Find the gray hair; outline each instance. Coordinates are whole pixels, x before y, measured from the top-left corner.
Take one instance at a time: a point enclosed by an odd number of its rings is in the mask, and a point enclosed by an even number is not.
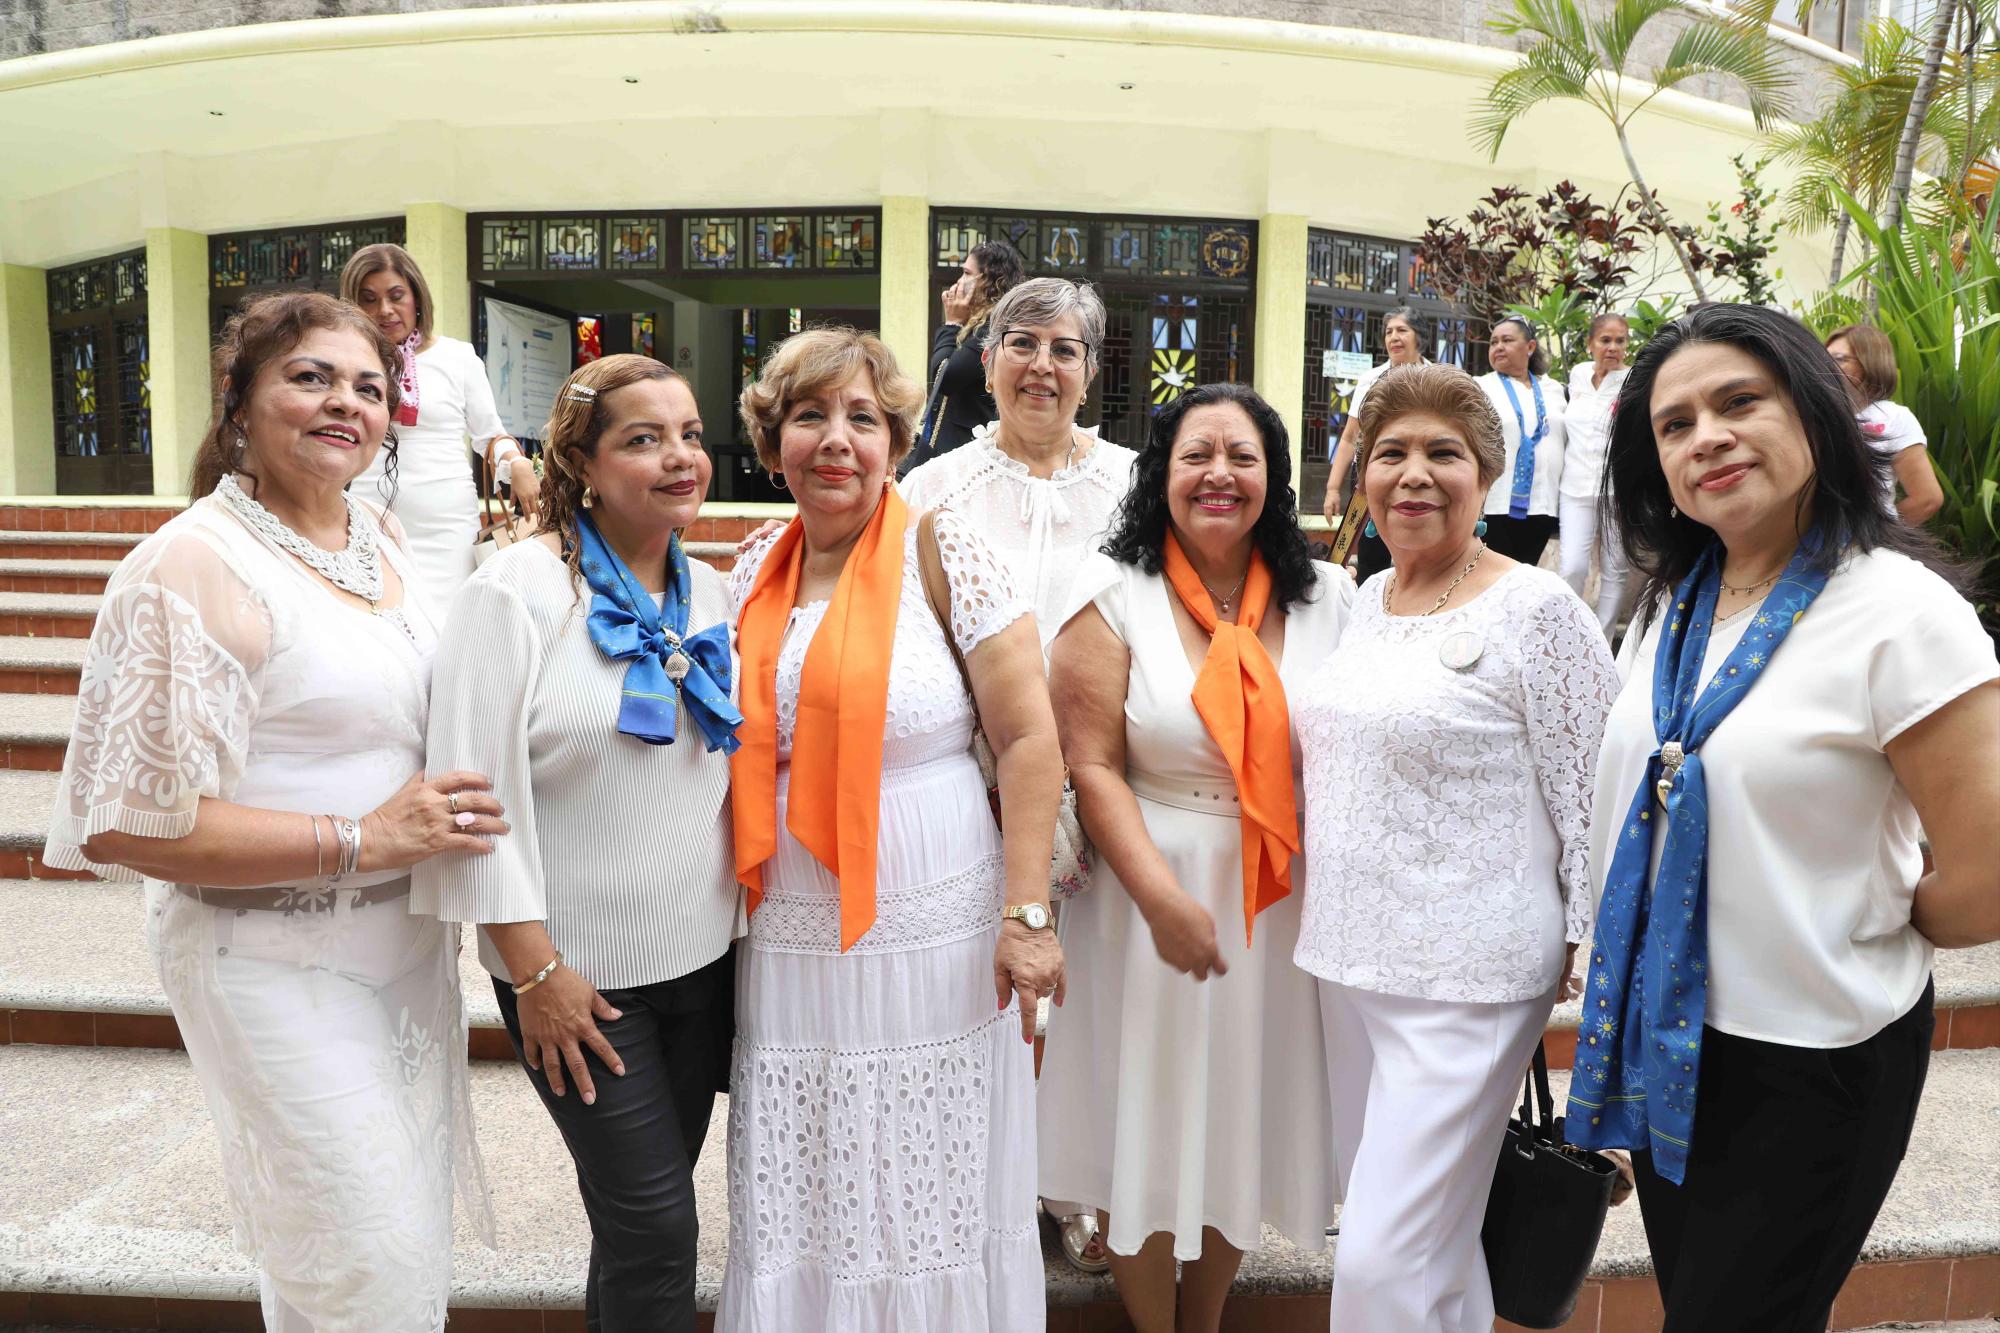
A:
[[[1385,337],[1388,324],[1392,321],[1402,321],[1422,344],[1424,337],[1421,324],[1415,311],[1409,305],[1401,305],[1386,311],[1381,318]]]
[[[1043,276],[1022,281],[999,299],[989,316],[981,347],[989,353],[995,350],[1004,334],[1013,329],[1045,327],[1066,315],[1075,315],[1088,349],[1087,364],[1093,372],[1098,368],[1100,348],[1105,334],[1106,312],[1100,297],[1089,283]]]

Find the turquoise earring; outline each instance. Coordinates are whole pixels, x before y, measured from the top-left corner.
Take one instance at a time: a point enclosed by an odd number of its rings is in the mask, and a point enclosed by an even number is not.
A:
[[[1486,535],[1488,531],[1488,523],[1483,517],[1475,525],[1475,536],[1483,539]]]
[[[1363,533],[1364,537],[1372,539],[1378,537],[1378,531],[1372,517],[1364,523]]]

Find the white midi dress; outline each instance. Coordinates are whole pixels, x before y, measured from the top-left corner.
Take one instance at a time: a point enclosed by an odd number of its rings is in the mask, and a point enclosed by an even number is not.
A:
[[[912,521],[893,642],[881,781],[876,923],[845,953],[840,952],[838,882],[785,828],[785,803],[803,660],[827,603],[795,608],[784,633],[777,667],[779,840],[739,963],[737,1029],[728,1122],[730,1245],[716,1323],[719,1332],[1039,1333],[1045,1323],[1044,1273],[1035,1213],[1034,1067],[1015,1001],[997,1010],[992,968],[1004,895],[1000,839],[972,747],[974,709],[922,585]],[[1001,565],[962,521],[945,511],[935,523],[948,582],[952,633],[965,653],[1027,613]],[[737,605],[746,600],[775,536],[741,557],[732,576]]]
[[[1169,1232],[1180,1260],[1200,1258],[1205,1226],[1239,1249],[1256,1249],[1263,1224],[1275,1227],[1303,1249],[1321,1249],[1338,1200],[1325,1126],[1330,1114],[1316,981],[1292,964],[1303,898],[1304,862],[1292,861],[1292,893],[1255,917],[1254,945],[1246,943],[1238,798],[1232,775],[1191,702],[1197,672],[1182,645],[1165,579],[1098,554],[1077,574],[1073,597],[1079,608],[1093,603],[1132,654],[1125,711],[1127,774],[1150,836],[1180,883],[1213,917],[1227,973],[1200,983],[1162,961],[1144,920],[1100,850],[1090,891],[1063,904],[1068,996],[1049,1030],[1040,1080],[1041,1195],[1076,1200],[1109,1214],[1108,1246],[1117,1254],[1135,1254],[1151,1233]],[[1331,565],[1315,562],[1316,600],[1290,609],[1278,670],[1290,694],[1335,648],[1354,596],[1350,578]]]
[[[471,450],[483,453],[487,441],[506,435],[482,361],[471,344],[439,336],[416,358],[420,396],[418,423],[394,428],[398,442],[393,484],[387,475],[389,451],[383,448],[352,486],[353,492],[387,508],[402,524],[434,622],[443,625],[457,591],[474,571],[473,543],[480,523],[478,487],[472,471]],[[521,453],[509,437],[495,449],[495,464],[504,477],[507,462]]]
[[[409,871],[352,874],[331,890],[313,879],[241,893],[147,880],[147,936],[168,998],[214,1121],[236,1242],[259,1265],[265,1326],[280,1333],[438,1333],[451,1288],[453,1179],[487,1243],[493,1226],[473,1138],[455,926],[407,912]],[[217,496],[207,496],[142,543],[112,577],[90,642],[46,860],[128,882],[136,873],[86,859],[83,844],[106,829],[161,839],[188,835],[203,797],[298,814],[296,836],[306,837],[306,813],[364,816],[422,769],[435,629],[418,598],[405,602],[409,631],[337,597],[293,558],[251,532]],[[380,550],[407,585],[415,573],[389,519]]]

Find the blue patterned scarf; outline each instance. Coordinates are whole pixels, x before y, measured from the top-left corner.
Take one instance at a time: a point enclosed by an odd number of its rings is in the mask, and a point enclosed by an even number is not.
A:
[[[1653,719],[1660,747],[1650,759],[1622,826],[1599,907],[1566,1120],[1569,1141],[1586,1148],[1650,1149],[1655,1172],[1678,1185],[1684,1177],[1693,1131],[1708,980],[1706,919],[1708,804],[1700,747],[1756,683],[1793,626],[1827,584],[1809,541],[1801,544],[1740,640],[1697,699],[1697,689],[1720,593],[1721,547],[1711,546],[1676,591],[1674,610],[1659,639],[1653,689]],[[1655,821],[1663,812],[1668,824],[1657,876],[1650,875]]]
[[[1528,517],[1535,471],[1535,457],[1537,448],[1548,431],[1549,421],[1545,406],[1541,379],[1531,373],[1529,377],[1536,414],[1536,425],[1530,434],[1517,393],[1509,376],[1503,374],[1499,377],[1519,427],[1520,445],[1517,451],[1508,511],[1509,517],[1517,519]]]
[[[589,514],[579,512],[579,566],[594,595],[586,625],[592,641],[608,658],[631,661],[623,681],[617,730],[652,744],[672,744],[676,738],[678,706],[684,702],[709,752],[733,753],[739,745],[735,732],[743,717],[729,697],[731,665],[728,625],[725,621],[687,638],[693,581],[678,534],[671,539],[668,556],[668,584],[664,607],[658,607],[603,538]]]

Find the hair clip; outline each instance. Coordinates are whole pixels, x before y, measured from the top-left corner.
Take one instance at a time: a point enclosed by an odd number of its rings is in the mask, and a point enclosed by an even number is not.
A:
[[[593,402],[598,395],[596,389],[587,385],[579,384],[571,384],[566,387],[565,396],[579,401]]]

